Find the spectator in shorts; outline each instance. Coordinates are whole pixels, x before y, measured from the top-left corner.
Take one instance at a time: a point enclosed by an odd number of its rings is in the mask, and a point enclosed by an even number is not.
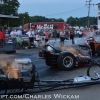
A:
[[[50,36],[50,34],[46,29],[45,36],[45,45],[48,41]]]
[[[82,32],[83,31],[79,30],[79,38],[82,38]]]
[[[64,45],[65,34],[63,30],[61,31],[60,32],[60,40],[61,46],[65,46]]]
[[[41,40],[41,36],[39,32],[38,32],[36,36],[36,41],[38,42],[38,46],[39,48],[42,43]]]
[[[34,37],[35,33],[31,28],[26,34],[28,35],[29,39],[29,47],[31,47],[31,45],[34,45]]]

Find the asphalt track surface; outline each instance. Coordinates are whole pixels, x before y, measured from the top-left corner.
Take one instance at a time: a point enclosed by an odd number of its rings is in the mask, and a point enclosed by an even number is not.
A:
[[[31,49],[27,50],[17,50],[17,53],[15,54],[0,54],[0,64],[2,61],[3,65],[6,64],[5,62],[13,61],[15,57],[16,58],[31,58],[33,62],[36,67],[37,72],[38,71],[40,78],[40,79],[45,80],[56,80],[73,79],[75,77],[79,76],[86,75],[88,66],[86,67],[82,67],[74,68],[73,70],[67,71],[63,71],[59,69],[53,68],[50,67],[45,65],[44,61],[42,59],[38,59],[37,60],[38,54],[39,49]],[[64,89],[60,90],[48,91],[36,93],[35,92],[39,89],[27,90],[24,96],[27,94],[27,96],[23,98],[17,98],[11,97],[13,98],[9,98],[6,100],[26,100],[24,99],[33,100],[100,100],[100,85],[96,85],[94,86],[82,87],[78,88]],[[98,56],[94,56],[99,60],[100,60]],[[58,95],[59,95],[59,97],[55,97]]]

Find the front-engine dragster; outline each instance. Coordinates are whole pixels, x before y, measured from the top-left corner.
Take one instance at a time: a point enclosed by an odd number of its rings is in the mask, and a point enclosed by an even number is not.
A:
[[[98,62],[93,63],[93,61],[92,60],[92,64],[87,71],[87,75],[76,77],[74,79],[62,80],[43,80],[39,79],[38,71],[36,75],[35,67],[32,63],[31,59],[27,58],[21,58],[19,59],[15,59],[14,62],[7,63],[7,65],[1,69],[0,70],[0,95],[1,95],[5,96],[3,95],[17,94],[15,95],[19,94],[23,94],[24,93],[26,89],[32,89],[30,90],[34,89],[35,90],[29,93],[34,93],[48,91],[61,89],[65,89],[79,87],[94,85],[100,84],[100,72],[99,74],[100,65]],[[94,70],[91,70],[95,68],[94,65],[97,65],[96,69],[93,71]],[[97,66],[98,67],[99,69],[97,70]]]
[[[20,59],[15,59],[14,62],[8,62],[6,66],[2,67],[2,69],[0,71],[0,93],[3,94],[13,94],[18,92],[20,93],[24,92],[24,90],[28,89],[32,89],[34,86],[35,76],[35,72],[34,74],[35,70],[35,67],[32,63],[31,59],[27,58],[18,58]]]
[[[47,66],[55,67],[55,66],[59,68],[64,70],[69,69],[71,69],[76,66],[85,66],[90,61],[92,56],[91,53],[91,48],[87,45],[78,45],[78,48],[76,49],[70,46],[64,46],[59,49],[54,47],[53,46],[48,44],[49,45],[45,45],[44,48],[39,51],[39,57],[40,59],[44,59]]]

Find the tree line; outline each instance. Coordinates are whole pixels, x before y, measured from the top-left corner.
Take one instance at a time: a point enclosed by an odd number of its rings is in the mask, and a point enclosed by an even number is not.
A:
[[[6,15],[20,16],[19,17],[18,19],[9,19],[9,26],[15,27],[16,26],[22,25],[26,23],[39,22],[64,22],[64,19],[60,18],[59,19],[53,18],[47,18],[44,16],[29,16],[28,12],[22,13],[18,13],[18,9],[20,6],[20,2],[19,4],[18,0],[1,0],[2,2],[0,5],[0,13]],[[68,18],[66,18],[66,22],[72,26],[86,26],[88,23],[88,17],[86,17],[88,16],[79,18],[77,17],[75,18],[71,16]],[[90,25],[97,25],[97,17],[89,17],[89,21]],[[4,25],[6,22],[7,24],[8,19],[6,18],[0,18],[0,23]]]

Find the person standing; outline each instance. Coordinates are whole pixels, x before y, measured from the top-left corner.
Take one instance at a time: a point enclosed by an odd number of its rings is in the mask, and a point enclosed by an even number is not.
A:
[[[42,47],[41,36],[39,31],[36,35],[36,41],[38,42],[38,46],[39,48],[41,44]]]
[[[5,38],[5,35],[2,29],[0,27],[0,49],[3,47]]]
[[[82,31],[80,29],[79,34],[79,38],[82,38]]]
[[[75,35],[73,30],[71,30],[70,33],[70,40],[72,40],[72,44],[74,44],[74,37]]]
[[[13,48],[14,49],[16,49],[17,45],[17,41],[16,37],[17,39],[17,34],[16,29],[12,29],[11,33],[10,34],[12,40]]]
[[[50,33],[47,31],[49,30],[46,30],[45,35],[45,45],[48,41],[50,36]]]
[[[4,42],[5,36],[5,34],[1,28],[0,29],[0,41]]]
[[[61,46],[64,46],[65,35],[64,30],[61,30],[60,33],[60,40]]]
[[[57,35],[57,31],[58,30],[54,29],[54,37],[56,41]]]
[[[65,40],[69,40],[69,37],[68,30],[63,31],[65,32]]]
[[[28,35],[29,39],[29,47],[31,47],[31,45],[34,45],[34,38],[35,32],[31,29],[25,34]]]

